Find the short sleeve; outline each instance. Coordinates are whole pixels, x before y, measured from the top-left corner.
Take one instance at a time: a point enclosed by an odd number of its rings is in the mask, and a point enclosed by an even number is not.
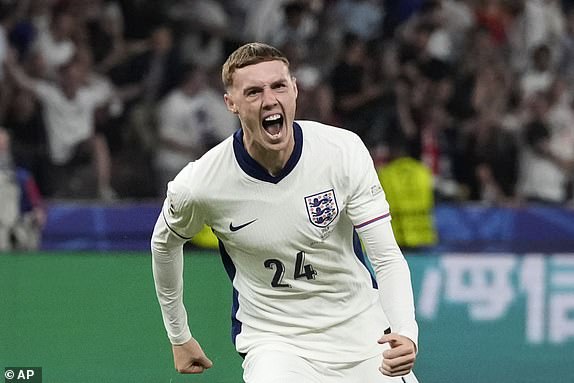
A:
[[[56,87],[48,82],[40,80],[35,80],[33,83],[33,88],[36,95],[41,101],[46,103],[50,103],[57,99],[58,99],[58,91]]]

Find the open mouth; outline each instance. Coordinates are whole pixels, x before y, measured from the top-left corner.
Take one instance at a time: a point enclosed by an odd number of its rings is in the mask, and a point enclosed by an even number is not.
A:
[[[277,113],[277,114],[270,115],[263,119],[262,124],[263,128],[265,129],[267,133],[274,136],[279,134],[283,126],[284,119],[282,115]]]

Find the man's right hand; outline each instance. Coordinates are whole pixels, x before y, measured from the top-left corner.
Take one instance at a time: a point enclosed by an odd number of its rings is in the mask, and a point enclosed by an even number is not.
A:
[[[189,341],[181,345],[172,345],[175,367],[178,372],[184,374],[198,374],[209,368],[211,368],[213,364],[211,360],[207,358],[198,342],[193,337]]]

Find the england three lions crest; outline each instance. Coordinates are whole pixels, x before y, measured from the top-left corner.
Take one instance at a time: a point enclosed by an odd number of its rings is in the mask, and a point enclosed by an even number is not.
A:
[[[330,188],[330,190],[325,191],[305,197],[305,201],[308,215],[311,222],[315,226],[323,228],[326,227],[335,220],[339,212],[334,190]]]

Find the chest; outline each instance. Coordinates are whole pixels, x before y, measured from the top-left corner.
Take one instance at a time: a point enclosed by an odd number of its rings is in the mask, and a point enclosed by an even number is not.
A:
[[[305,174],[298,174],[292,179],[277,184],[265,183],[238,183],[211,201],[213,214],[209,217],[210,225],[229,251],[257,256],[273,254],[277,256],[304,251],[310,252],[336,239],[338,230],[346,230],[350,223],[345,214],[347,191],[338,179],[327,173],[315,176],[311,183]]]
[[[58,114],[66,116],[71,119],[82,119],[88,117],[94,111],[94,103],[91,99],[89,94],[83,90],[79,90],[74,96],[70,97],[66,96],[62,91],[58,90],[53,92],[51,99],[48,101],[49,109]]]

